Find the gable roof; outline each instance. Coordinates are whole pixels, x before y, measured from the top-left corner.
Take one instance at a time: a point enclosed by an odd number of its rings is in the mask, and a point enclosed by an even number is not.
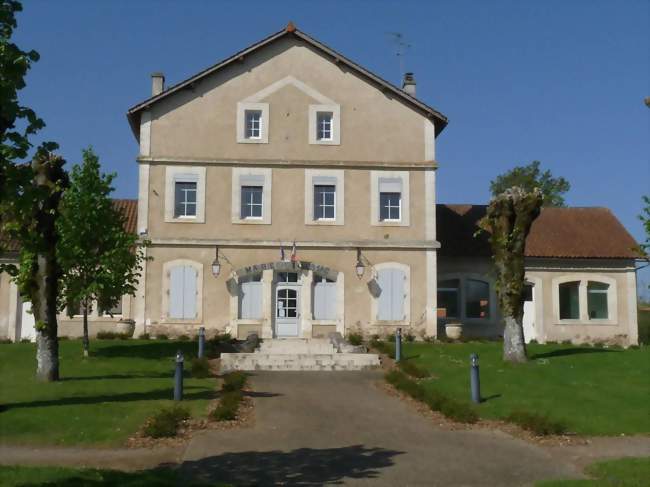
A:
[[[159,94],[151,97],[135,105],[128,110],[127,117],[134,134],[139,141],[140,119],[141,112],[159,101],[168,97],[185,88],[190,88],[200,80],[229,65],[282,38],[289,37],[301,40],[322,53],[336,63],[340,63],[346,66],[368,81],[381,89],[391,93],[415,110],[434,120],[435,133],[436,137],[446,127],[448,120],[446,116],[382,78],[366,69],[329,47],[296,28],[290,21],[286,28],[273,34],[192,76],[168,88]]]
[[[125,230],[130,233],[136,233],[137,223],[137,211],[138,201],[135,199],[114,199],[113,202],[114,207],[122,212],[125,218],[124,225]],[[1,234],[0,236],[0,242],[2,242],[3,250],[10,253],[14,253],[19,251],[20,247],[18,242],[14,240],[3,239]]]
[[[526,243],[526,257],[563,258],[585,258],[638,259],[642,257],[635,250],[638,244],[609,209],[598,207],[543,208],[538,218],[534,221]],[[486,232],[473,237],[478,228],[477,222],[486,214],[487,205],[468,205],[438,204],[437,209],[437,234],[441,244],[440,255],[452,257],[492,256]]]

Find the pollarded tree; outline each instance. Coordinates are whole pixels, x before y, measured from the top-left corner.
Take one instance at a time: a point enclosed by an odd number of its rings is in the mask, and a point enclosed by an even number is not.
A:
[[[49,381],[58,380],[59,374],[56,303],[59,268],[56,260],[55,249],[57,237],[54,227],[60,196],[67,182],[63,159],[50,153],[57,147],[55,143],[45,143],[41,145],[30,163],[23,163],[28,157],[31,146],[29,138],[44,126],[44,122],[38,118],[33,110],[20,104],[17,93],[25,86],[25,77],[32,64],[40,58],[36,51],[23,51],[10,40],[16,25],[16,13],[22,10],[21,3],[11,0],[0,0],[0,234],[18,243],[20,250],[20,265],[0,264],[0,272],[9,272],[17,281],[21,295],[31,301],[37,332],[37,378]]]
[[[490,183],[490,189],[493,197],[498,196],[508,189],[514,187],[519,187],[527,191],[532,192],[536,187],[540,190],[544,197],[543,206],[558,207],[562,207],[566,206],[564,198],[564,194],[570,190],[571,185],[564,177],[554,177],[549,170],[540,171],[540,161],[534,161],[525,166],[518,166],[499,176]]]
[[[525,264],[525,244],[532,224],[539,214],[544,198],[539,188],[528,191],[519,187],[512,187],[493,198],[488,206],[486,215],[480,222],[481,228],[489,233],[489,239],[492,249],[494,263],[496,270],[496,290],[499,304],[505,322],[503,359],[512,362],[526,362],[527,356],[523,332],[523,315]]]
[[[643,224],[646,236],[644,243],[640,244],[641,249],[646,255],[650,253],[650,196],[642,196],[642,200],[645,206],[643,208],[642,213],[639,217]]]
[[[69,186],[64,195],[60,207],[60,215],[56,223],[59,236],[57,256],[62,268],[61,290],[59,302],[60,309],[67,306],[70,313],[72,303],[79,304],[83,315],[83,356],[89,355],[88,313],[94,302],[104,311],[113,308],[125,294],[134,294],[141,271],[144,254],[137,244],[137,235],[127,232],[124,225],[124,215],[114,205],[110,195],[113,190],[112,184],[115,174],[101,174],[99,159],[91,149],[83,150],[83,163],[72,168]]]

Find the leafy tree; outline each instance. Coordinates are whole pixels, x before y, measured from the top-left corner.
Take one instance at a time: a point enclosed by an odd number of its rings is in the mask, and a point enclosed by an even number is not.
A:
[[[57,249],[57,257],[62,267],[61,292],[59,307],[68,306],[69,312],[72,303],[79,303],[83,316],[83,356],[89,355],[88,313],[94,302],[103,310],[110,310],[119,302],[124,294],[134,295],[142,267],[143,253],[137,246],[137,235],[125,231],[124,216],[114,205],[110,196],[114,174],[101,174],[99,159],[91,149],[83,150],[83,164],[74,166],[71,172],[70,185],[63,197],[60,208],[60,215],[56,223],[59,239]]]
[[[20,266],[9,264],[0,265],[0,272],[7,271],[16,279],[21,295],[31,300],[37,333],[37,377],[51,382],[59,378],[58,346],[56,313],[57,285],[60,272],[55,253],[57,237],[54,226],[60,197],[67,183],[67,177],[63,167],[65,160],[51,153],[57,146],[53,142],[43,143],[37,150],[30,164],[21,164],[28,156],[31,145],[29,138],[44,126],[44,122],[38,118],[33,110],[20,104],[17,93],[25,86],[25,77],[32,64],[40,58],[36,51],[23,51],[10,41],[17,24],[15,17],[22,9],[21,3],[13,0],[0,0],[0,231],[4,236],[17,241],[20,247]]]
[[[562,177],[554,178],[549,169],[541,173],[539,161],[534,161],[525,166],[518,166],[498,177],[490,183],[490,189],[493,197],[500,195],[509,188],[515,187],[519,187],[531,193],[535,188],[539,188],[544,197],[543,206],[556,207],[562,207],[566,206],[564,198],[564,194],[568,192],[571,186],[569,182]]]
[[[501,194],[493,198],[488,206],[486,216],[480,221],[480,227],[488,232],[496,271],[496,290],[500,308],[505,321],[503,359],[512,362],[526,362],[527,355],[523,331],[523,316],[525,263],[524,258],[526,240],[533,222],[539,214],[543,201],[542,191],[536,188],[531,191],[516,186],[506,190]]]

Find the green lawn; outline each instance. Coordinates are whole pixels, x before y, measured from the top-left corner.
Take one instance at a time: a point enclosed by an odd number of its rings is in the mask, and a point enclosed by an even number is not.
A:
[[[9,467],[0,467],[0,484],[4,487],[76,487],[83,486],[87,487],[94,486],[136,487],[145,486],[168,487],[176,487],[180,485],[191,487],[207,486],[206,484],[196,483],[186,483],[181,479],[177,470],[170,468],[162,468],[133,472],[123,472],[112,470],[79,469],[52,467],[24,467],[13,466]],[[228,484],[210,484],[210,487],[226,487]]]
[[[599,462],[591,465],[586,469],[586,473],[594,479],[589,480],[571,480],[547,481],[536,484],[536,487],[647,487],[650,483],[650,458],[626,458],[622,459]]]
[[[132,340],[91,340],[91,358],[83,361],[80,340],[60,341],[60,359],[61,381],[54,383],[40,383],[35,380],[35,344],[25,343],[0,345],[0,433],[3,441],[15,444],[47,444],[70,445],[79,444],[120,445],[141,426],[147,417],[162,407],[172,404],[174,356],[178,349],[183,349],[186,359],[185,370],[189,369],[189,357],[195,355],[196,344],[192,342]],[[215,395],[216,380],[185,378],[185,404],[196,417],[207,415],[207,404]]]
[[[477,409],[483,418],[504,418],[515,409],[548,414],[551,418],[564,421],[571,432],[587,435],[605,435],[650,433],[650,379],[650,346],[627,350],[598,348],[586,346],[532,344],[528,347],[530,362],[523,365],[506,364],[501,360],[502,344],[497,342],[471,342],[454,344],[408,343],[404,345],[405,357],[428,370],[436,377],[424,381],[425,387],[433,387],[459,400],[469,400],[469,355],[474,352],[479,354],[482,397],[486,399]]]

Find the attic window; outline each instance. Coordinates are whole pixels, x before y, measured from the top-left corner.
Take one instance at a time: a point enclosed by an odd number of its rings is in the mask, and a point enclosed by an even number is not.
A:
[[[261,139],[262,131],[262,110],[246,110],[245,114],[246,126],[246,138],[251,139]]]

